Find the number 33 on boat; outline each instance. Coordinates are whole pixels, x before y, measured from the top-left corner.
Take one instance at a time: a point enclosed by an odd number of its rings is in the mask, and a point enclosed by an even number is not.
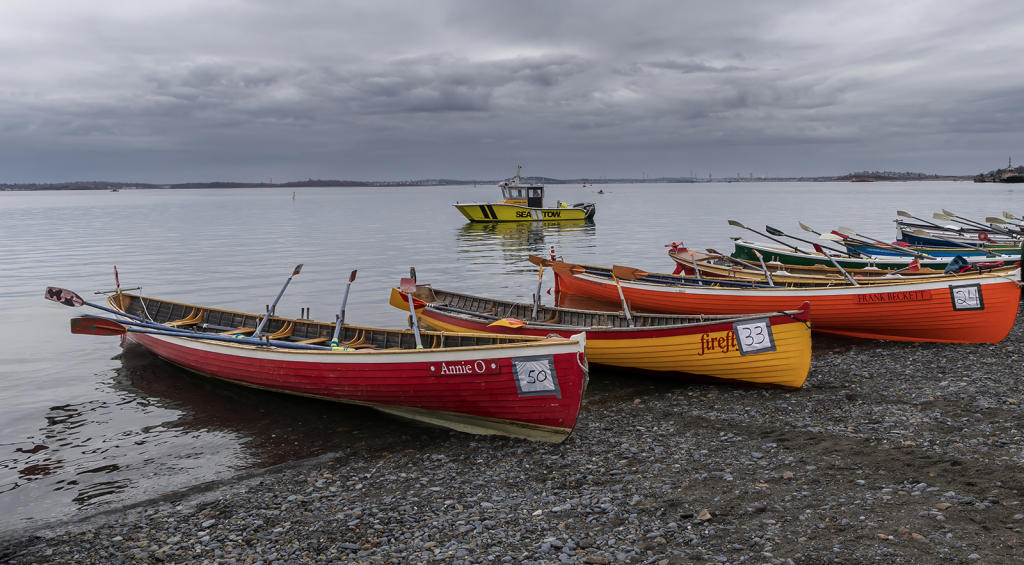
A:
[[[595,204],[582,202],[571,205],[559,202],[556,207],[545,208],[543,204],[544,184],[520,184],[520,166],[511,182],[499,183],[503,198],[499,203],[467,203],[454,205],[468,220],[475,222],[502,222],[588,220],[594,217],[596,210]]]

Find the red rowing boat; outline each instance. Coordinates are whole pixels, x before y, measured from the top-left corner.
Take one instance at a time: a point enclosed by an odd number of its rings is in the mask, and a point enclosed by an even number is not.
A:
[[[124,294],[111,296],[107,302],[117,311],[155,323],[138,328],[121,329],[123,334],[161,358],[196,373],[252,387],[372,407],[385,412],[470,433],[506,435],[559,443],[567,437],[576,423],[587,378],[584,335],[550,338],[421,332],[424,347],[418,350],[412,331],[342,326],[337,348],[311,349],[331,339],[336,325],[308,320],[271,317],[266,330],[269,346],[251,343],[258,340],[224,341],[226,336],[250,334],[260,316]],[[80,318],[78,330],[90,324],[94,329],[108,323],[104,318]],[[308,349],[291,349],[290,344]]]
[[[730,315],[796,309],[805,301],[810,302],[815,331],[854,337],[918,342],[997,343],[1006,337],[1014,325],[1021,295],[1019,269],[1011,273],[966,273],[922,281],[909,280],[882,284],[863,285],[837,284],[829,287],[769,286],[723,279],[697,281],[670,274],[649,273],[624,267],[614,267],[617,272],[621,269],[638,273],[631,281],[619,276],[622,294],[632,307],[640,310],[678,314]],[[611,269],[556,262],[554,266],[557,287],[560,291],[617,303],[621,295]]]

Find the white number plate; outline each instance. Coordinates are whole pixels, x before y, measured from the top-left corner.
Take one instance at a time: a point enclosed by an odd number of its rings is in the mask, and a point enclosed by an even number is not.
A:
[[[734,323],[734,330],[737,345],[741,355],[753,354],[773,351],[777,351],[769,319],[758,319],[739,322]]]
[[[980,284],[969,284],[971,285],[949,286],[951,296],[952,306],[955,311],[970,310],[983,310],[984,308],[981,286]]]
[[[561,399],[560,391],[554,366],[553,355],[522,357],[512,359],[515,382],[520,396],[554,395]]]

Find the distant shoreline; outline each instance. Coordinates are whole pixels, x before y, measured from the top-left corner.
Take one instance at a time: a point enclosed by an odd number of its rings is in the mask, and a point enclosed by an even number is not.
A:
[[[276,184],[223,182],[167,184],[132,183],[93,181],[60,183],[20,183],[0,184],[0,191],[96,191],[200,189],[281,188],[287,189],[306,188],[376,188],[450,186],[495,186],[503,180],[466,181],[443,179],[400,182],[375,182],[310,180]],[[708,179],[692,178],[622,179],[574,179],[566,180],[541,177],[523,177],[522,182],[550,185],[673,184],[769,182],[852,182],[854,175],[845,175],[838,177],[833,176],[813,177],[764,177],[712,178]],[[856,175],[856,179],[861,182],[890,182],[935,181],[965,182],[973,180],[974,176],[940,176],[936,175],[904,178],[890,177],[867,178]]]

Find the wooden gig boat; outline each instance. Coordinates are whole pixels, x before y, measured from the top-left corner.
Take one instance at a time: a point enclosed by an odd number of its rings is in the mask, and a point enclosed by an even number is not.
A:
[[[524,322],[534,318],[532,304],[495,300],[436,289],[420,284],[413,296],[422,323],[437,330],[499,333],[505,335],[568,336],[585,331],[587,336],[587,359],[590,364],[714,384],[795,390],[803,385],[809,372],[811,346],[808,304],[800,310],[741,316],[690,316],[632,313],[629,318],[622,312],[607,312],[538,306],[534,322]],[[408,297],[393,288],[391,304],[408,312]]]
[[[762,284],[721,279],[697,281],[676,275],[648,273],[624,267],[615,267],[638,272],[634,280],[620,280],[622,293],[634,308],[650,311],[683,314],[733,315],[798,308],[804,301],[809,302],[814,313],[814,330],[844,336],[917,342],[996,343],[1008,336],[1016,318],[1021,294],[1019,269],[1012,274],[970,273],[931,278],[927,281],[904,281],[860,286],[844,285],[804,287],[796,285],[771,287]],[[610,268],[555,263],[556,285],[561,291],[611,302],[619,301],[619,293]]]
[[[417,349],[413,332],[342,325],[338,348],[296,349],[208,340],[203,337],[243,334],[255,327],[260,316],[124,294],[111,296],[107,302],[118,311],[196,333],[176,335],[129,330],[126,336],[165,360],[196,373],[252,387],[372,407],[389,413],[469,433],[506,435],[553,442],[565,440],[576,423],[587,378],[584,335],[550,338],[421,332],[424,349]],[[269,339],[304,345],[323,344],[331,340],[336,325],[308,320],[271,317],[266,330]]]
[[[864,258],[814,252],[798,253],[775,245],[751,242],[741,238],[734,238],[735,250],[730,257],[752,263],[759,263],[757,253],[761,253],[765,261],[781,263],[787,266],[820,266],[834,269],[834,262],[847,270],[865,269],[898,270],[908,267],[915,258],[910,253],[900,255],[889,249],[876,246],[871,248],[863,247],[863,252],[869,256]],[[978,262],[987,263],[1002,260],[1009,264],[1020,260],[1019,248],[1017,253],[1006,257],[992,258],[983,253],[975,255],[955,253],[945,256],[919,259],[919,264],[922,269],[944,270],[953,256],[961,255],[970,263]],[[869,249],[881,249],[886,251],[889,255],[874,255],[869,253]]]
[[[903,279],[919,281],[948,276],[943,269],[920,268],[906,267],[898,272],[876,268],[844,269],[845,275],[836,268],[822,265],[786,265],[774,261],[766,263],[764,268],[757,262],[749,262],[718,254],[703,253],[680,247],[675,247],[669,250],[669,256],[678,266],[674,273],[694,277],[698,274],[704,278],[724,278],[768,283],[765,267],[774,285],[785,285],[826,286],[848,284],[846,275],[853,277],[862,285],[886,284]],[[1017,267],[1001,264],[991,266],[981,263],[971,263],[974,270],[997,272],[1010,276]]]

